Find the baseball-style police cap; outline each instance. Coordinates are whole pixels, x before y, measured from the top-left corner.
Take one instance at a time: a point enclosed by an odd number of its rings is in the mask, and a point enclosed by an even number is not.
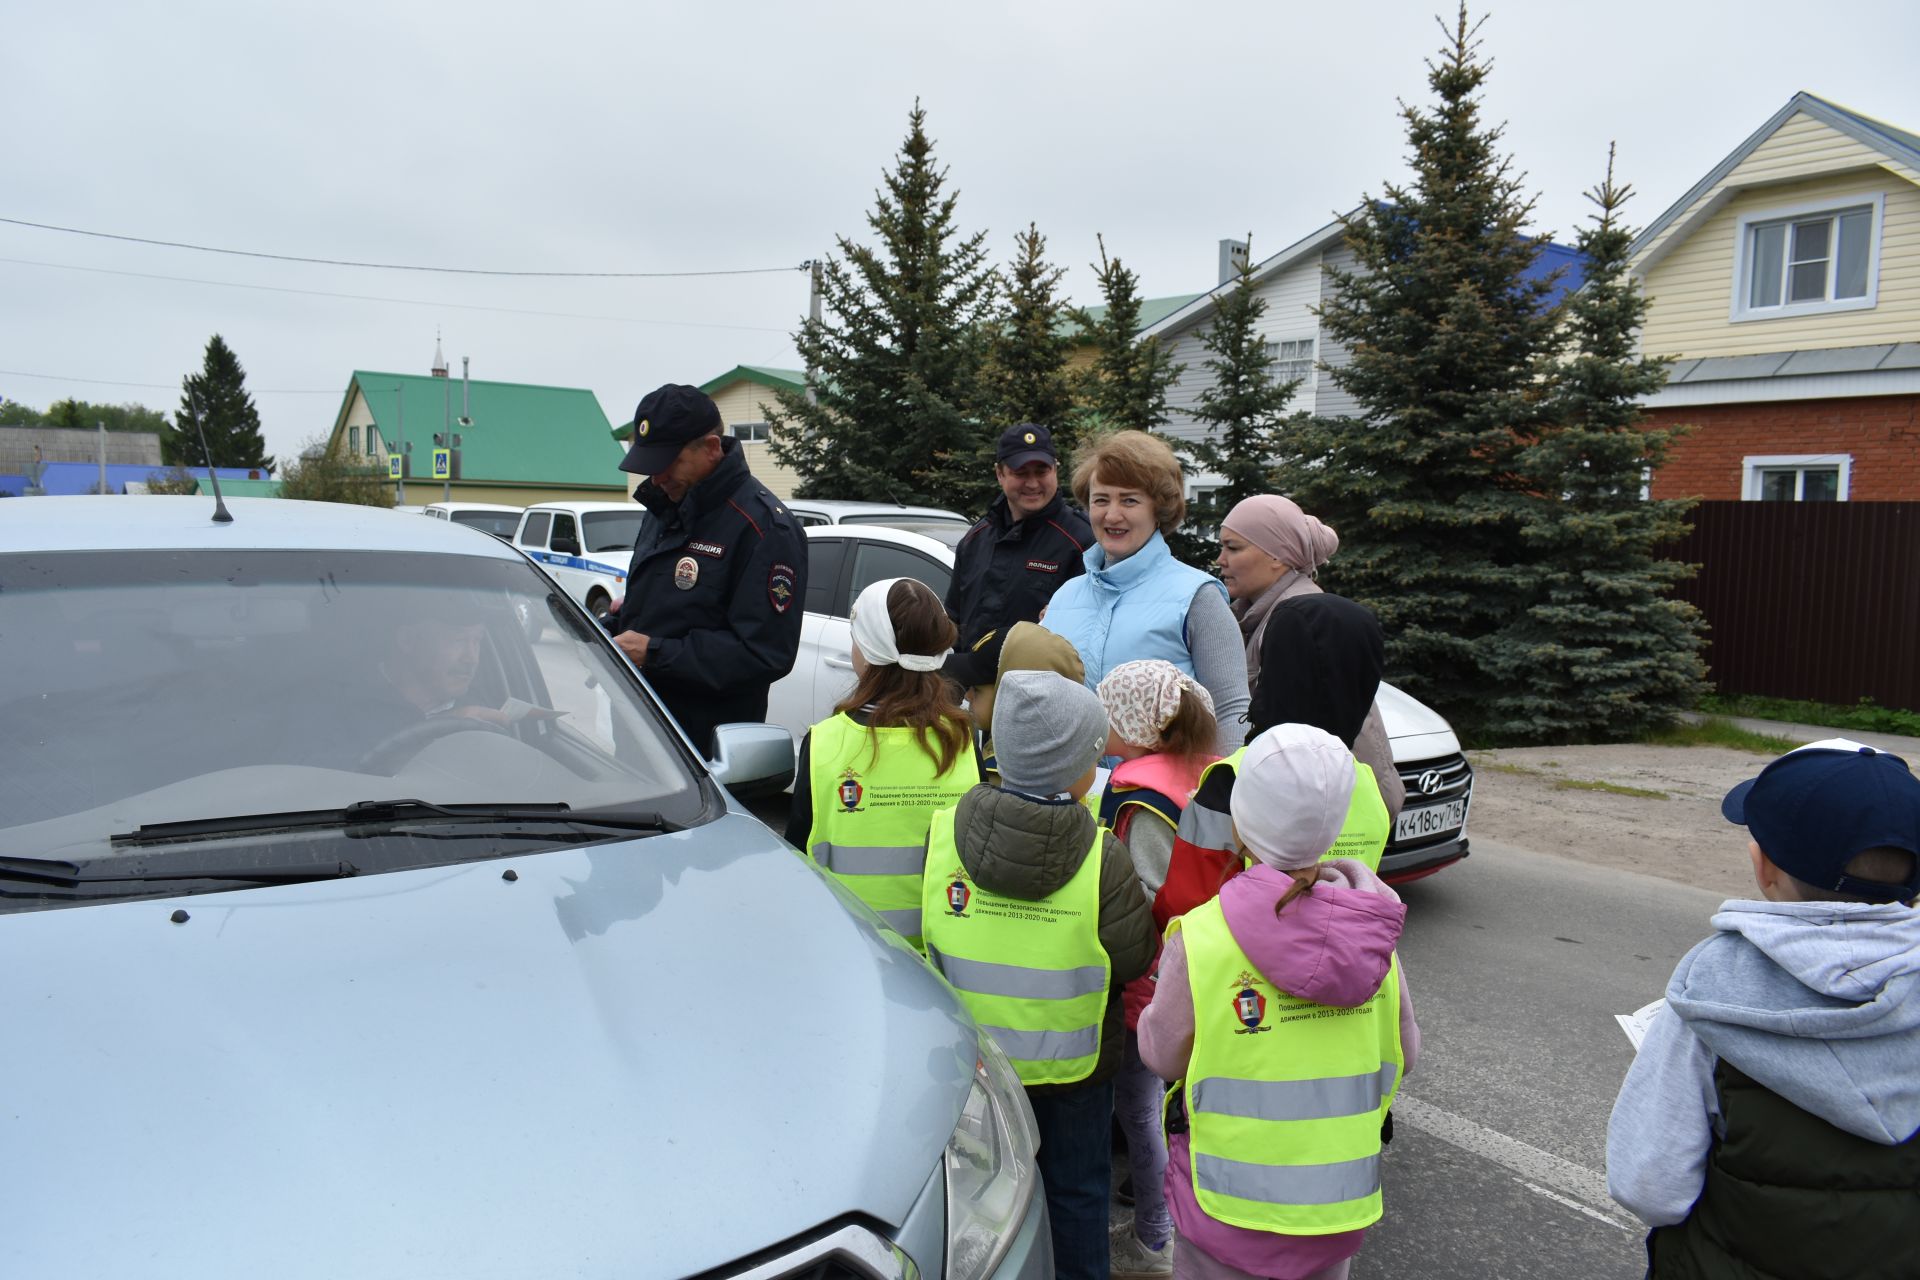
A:
[[[619,466],[622,471],[650,477],[666,470],[682,447],[691,441],[719,430],[722,420],[716,403],[697,387],[681,384],[666,384],[649,393],[640,402],[635,412],[632,441],[628,454]]]
[[[1057,466],[1057,458],[1049,431],[1046,427],[1033,424],[1020,424],[1008,428],[1000,435],[995,457],[995,462],[1016,469],[1035,461],[1041,461]]]
[[[1810,744],[1775,759],[1756,776],[1735,786],[1723,800],[1722,813],[1731,823],[1746,826],[1769,860],[1795,878],[1815,887],[1875,902],[1905,901],[1920,894],[1920,784],[1901,757],[1838,737]],[[1902,885],[1863,880],[1844,874],[1847,863],[1864,850],[1886,847],[1914,852],[1915,865]]]

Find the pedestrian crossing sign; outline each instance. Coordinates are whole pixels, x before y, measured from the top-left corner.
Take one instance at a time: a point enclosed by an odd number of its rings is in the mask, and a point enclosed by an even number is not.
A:
[[[435,447],[432,452],[432,478],[444,480],[450,478],[451,470],[451,449],[444,447]]]
[[[387,457],[387,465],[388,475],[390,479],[398,480],[402,478],[403,470],[403,460],[400,454],[390,453]]]

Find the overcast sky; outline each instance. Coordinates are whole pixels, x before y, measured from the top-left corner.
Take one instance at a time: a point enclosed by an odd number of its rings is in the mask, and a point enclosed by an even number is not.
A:
[[[1095,234],[1138,272],[1148,296],[1198,291],[1214,284],[1218,239],[1252,233],[1256,259],[1305,235],[1405,171],[1396,100],[1427,101],[1423,59],[1437,47],[1436,0],[1372,0],[1361,4],[873,3],[272,3],[87,4],[10,5],[0,52],[4,171],[0,217],[158,239],[312,257],[504,270],[714,271],[793,266],[867,230],[863,219],[917,94],[959,197],[958,218],[1006,260],[1015,230],[1036,221],[1076,300],[1091,303]],[[521,281],[264,261],[0,226],[0,394],[41,408],[63,396],[173,408],[211,333],[221,332],[245,365],[273,453],[328,431],[353,368],[426,372],[439,328],[456,377],[465,354],[475,377],[589,387],[615,422],[661,381],[702,382],[738,364],[796,364],[789,335],[808,301],[803,272],[680,280]],[[1491,9],[1481,37],[1495,63],[1484,106],[1538,198],[1537,228],[1570,239],[1613,140],[1644,226],[1800,89],[1920,132],[1920,3],[1623,0],[1594,5],[1509,1]]]

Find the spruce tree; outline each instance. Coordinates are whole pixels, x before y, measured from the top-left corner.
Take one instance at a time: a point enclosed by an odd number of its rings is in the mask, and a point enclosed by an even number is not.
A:
[[[1502,648],[1525,653],[1521,676],[1491,703],[1497,731],[1504,737],[1580,742],[1637,737],[1670,721],[1704,692],[1701,621],[1694,607],[1671,596],[1674,585],[1691,574],[1691,567],[1666,558],[1660,549],[1684,535],[1690,502],[1643,498],[1645,477],[1662,463],[1674,431],[1647,427],[1639,401],[1666,383],[1666,361],[1640,356],[1635,338],[1648,307],[1629,271],[1628,251],[1635,235],[1620,219],[1632,189],[1615,183],[1611,147],[1605,181],[1586,195],[1598,212],[1576,239],[1586,265],[1586,283],[1563,307],[1572,352],[1552,379],[1552,426],[1518,455],[1517,466],[1532,494],[1520,532],[1538,571],[1534,602],[1502,635]]]
[[[1201,344],[1211,355],[1202,363],[1211,375],[1193,416],[1205,425],[1205,434],[1189,448],[1198,465],[1223,478],[1223,483],[1203,502],[1190,509],[1190,522],[1211,528],[1241,500],[1272,491],[1271,475],[1289,405],[1300,380],[1274,381],[1274,359],[1260,325],[1268,306],[1254,284],[1250,257],[1239,265],[1235,287],[1219,301],[1211,325],[1199,335]]]
[[[1074,341],[1065,324],[1069,309],[1057,292],[1065,268],[1051,266],[1044,257],[1046,239],[1032,223],[1015,237],[1016,254],[1005,273],[1005,307],[992,329],[987,365],[987,401],[994,424],[999,427],[1025,422],[1046,426],[1056,434],[1056,445],[1073,409],[1073,384],[1066,363]],[[994,441],[985,443],[989,459]]]
[[[1084,308],[1074,310],[1074,319],[1095,349],[1094,363],[1082,373],[1078,387],[1080,408],[1068,444],[1088,434],[1121,429],[1160,430],[1167,422],[1167,392],[1186,366],[1173,364],[1157,339],[1136,340],[1140,327],[1141,301],[1137,276],[1116,256],[1110,259],[1099,236],[1100,262],[1094,268],[1105,308],[1097,318]]]
[[[201,372],[183,378],[183,395],[172,429],[162,434],[160,444],[164,463],[194,467],[214,466],[256,468],[271,473],[275,461],[266,454],[258,413],[245,386],[245,372],[234,353],[216,332],[206,346]],[[202,449],[194,421],[196,413],[205,432],[206,450]]]
[[[823,267],[823,320],[804,322],[795,340],[814,396],[781,390],[770,416],[773,456],[799,473],[801,496],[930,503],[979,510],[996,488],[990,466],[982,466],[982,443],[995,433],[982,419],[983,367],[996,279],[985,259],[985,231],[962,237],[955,223],[956,194],[944,193],[948,171],[936,166],[923,110],[916,99],[905,140],[866,220],[878,243],[871,247],[837,236],[838,257],[829,257]]]
[[[1478,97],[1489,70],[1463,5],[1437,57],[1428,62],[1432,107],[1403,106],[1413,178],[1364,203],[1345,228],[1358,268],[1327,270],[1332,294],[1321,310],[1323,330],[1352,354],[1329,375],[1363,407],[1360,417],[1314,420],[1289,429],[1276,486],[1339,531],[1341,550],[1322,573],[1327,587],[1372,605],[1385,627],[1390,675],[1472,734],[1487,727],[1489,695],[1521,674],[1525,661],[1500,634],[1527,603],[1532,580],[1519,536],[1529,492],[1515,470],[1515,454],[1536,435],[1544,413],[1540,379],[1560,344],[1547,300],[1553,281],[1527,278],[1539,248],[1520,231],[1533,209],[1509,160],[1495,153],[1502,130],[1481,122]]]

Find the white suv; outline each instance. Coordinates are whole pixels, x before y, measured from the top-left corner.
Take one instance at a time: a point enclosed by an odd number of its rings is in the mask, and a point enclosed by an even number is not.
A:
[[[633,502],[562,502],[539,503],[524,510],[510,541],[543,568],[571,596],[597,617],[605,616],[622,596],[635,542],[648,516],[646,510]]]

